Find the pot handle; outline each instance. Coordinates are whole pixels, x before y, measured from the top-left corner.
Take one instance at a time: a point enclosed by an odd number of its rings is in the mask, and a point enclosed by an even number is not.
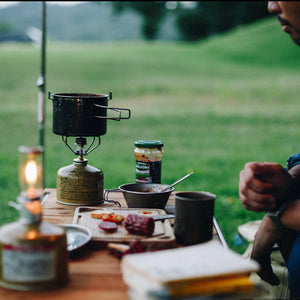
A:
[[[53,102],[54,98],[51,98],[51,91],[48,91],[48,99],[52,100]],[[53,94],[52,95],[53,97]]]
[[[121,207],[121,205],[118,201],[114,200],[108,199],[108,196],[109,192],[121,192],[120,189],[106,189],[104,192],[104,201],[106,202],[113,203],[118,206]]]
[[[112,110],[118,113],[118,117],[111,117],[96,115],[92,115],[92,117],[96,118],[112,120],[120,121],[122,119],[130,119],[131,115],[131,113],[130,109],[122,108],[109,107],[96,104],[94,104],[92,105],[100,108]],[[122,117],[122,111],[126,111],[128,112],[128,116]]]

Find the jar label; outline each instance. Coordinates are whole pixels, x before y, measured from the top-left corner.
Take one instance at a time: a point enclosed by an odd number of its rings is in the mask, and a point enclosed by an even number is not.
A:
[[[3,279],[7,281],[20,282],[26,282],[47,281],[55,279],[55,256],[55,246],[51,245],[22,245],[18,246],[12,245],[3,245],[2,252],[2,261]]]
[[[161,183],[161,161],[151,162],[146,162],[136,161],[136,182],[139,183]]]

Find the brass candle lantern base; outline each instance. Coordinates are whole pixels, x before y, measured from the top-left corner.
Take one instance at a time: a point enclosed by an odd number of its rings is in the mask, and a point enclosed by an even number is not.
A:
[[[65,285],[69,280],[67,242],[65,230],[62,227],[42,221],[42,207],[39,200],[29,201],[24,200],[12,205],[20,211],[20,217],[18,221],[3,225],[0,229],[0,255],[1,259],[0,286],[10,289],[26,291],[45,290],[54,289]]]

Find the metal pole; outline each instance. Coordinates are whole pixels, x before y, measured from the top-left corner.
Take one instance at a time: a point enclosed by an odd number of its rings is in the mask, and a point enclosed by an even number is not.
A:
[[[42,3],[42,22],[41,53],[41,64],[40,75],[36,83],[39,90],[38,97],[38,115],[39,137],[39,145],[44,148],[43,157],[43,170],[45,170],[45,133],[44,135],[45,129],[45,98],[46,76],[46,3],[44,0]],[[43,173],[43,179],[45,184],[45,176]]]

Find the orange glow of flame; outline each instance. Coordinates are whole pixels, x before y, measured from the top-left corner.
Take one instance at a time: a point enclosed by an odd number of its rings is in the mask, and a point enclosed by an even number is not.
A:
[[[26,183],[30,185],[34,185],[36,183],[37,179],[37,164],[33,159],[26,164],[25,171],[25,175]]]
[[[40,202],[41,201],[36,200],[36,201],[29,202],[25,204],[26,209],[33,214],[37,215],[42,213],[42,206]]]

